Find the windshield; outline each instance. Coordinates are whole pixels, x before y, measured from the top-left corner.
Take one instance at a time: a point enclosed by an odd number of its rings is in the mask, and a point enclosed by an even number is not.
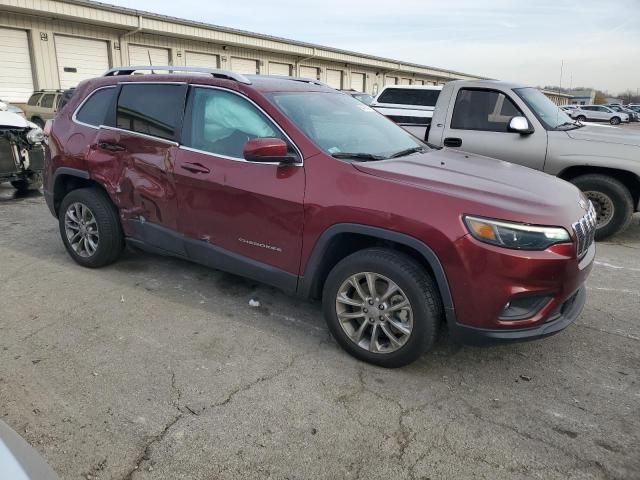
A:
[[[320,148],[331,155],[350,153],[362,154],[361,157],[370,156],[369,160],[389,157],[403,151],[419,148],[427,148],[426,145],[370,107],[347,95],[338,93],[312,92],[277,92],[270,94],[270,98],[277,107]]]
[[[527,105],[534,113],[540,122],[548,129],[555,129],[562,125],[569,124],[573,125],[574,121],[562,110],[538,89],[530,87],[520,88],[513,89],[516,93]]]

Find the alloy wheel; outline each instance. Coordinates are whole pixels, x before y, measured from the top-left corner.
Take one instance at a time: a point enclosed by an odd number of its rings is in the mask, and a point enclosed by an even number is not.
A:
[[[361,272],[353,275],[343,282],[338,291],[336,299],[336,311],[339,323],[342,329],[351,341],[363,349],[373,353],[387,354],[395,351],[402,347],[410,338],[413,328],[413,311],[408,298],[402,289],[394,282],[385,276],[372,272]]]
[[[585,191],[584,194],[593,204],[596,211],[596,228],[601,228],[607,225],[612,220],[615,213],[615,207],[611,198],[602,192],[594,191]]]
[[[98,226],[94,215],[87,206],[79,202],[74,202],[66,209],[64,224],[66,237],[73,250],[81,257],[86,258],[93,256],[96,252],[99,244],[99,235]]]

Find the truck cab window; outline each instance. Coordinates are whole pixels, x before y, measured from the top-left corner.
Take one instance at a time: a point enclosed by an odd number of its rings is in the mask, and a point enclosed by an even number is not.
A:
[[[461,89],[456,98],[451,124],[452,129],[474,130],[498,132],[508,132],[508,125],[511,117],[523,115],[519,108],[504,94],[496,91],[472,89]]]

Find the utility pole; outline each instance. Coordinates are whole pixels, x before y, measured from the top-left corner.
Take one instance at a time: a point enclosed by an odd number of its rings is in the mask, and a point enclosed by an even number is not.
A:
[[[562,83],[563,71],[564,60],[562,59],[560,71],[560,79],[559,84],[560,88],[562,87]]]

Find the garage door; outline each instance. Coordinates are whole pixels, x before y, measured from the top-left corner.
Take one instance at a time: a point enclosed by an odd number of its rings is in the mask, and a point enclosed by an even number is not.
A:
[[[129,64],[136,66],[147,66],[151,65],[158,66],[170,65],[169,49],[138,45],[129,45],[128,49],[129,55]]]
[[[211,68],[219,68],[219,59],[218,55],[204,53],[192,52],[187,51],[185,56],[185,60],[186,66],[202,67]]]
[[[336,70],[327,69],[327,84],[333,88],[338,89],[342,89],[342,71]]]
[[[238,73],[245,74],[250,74],[255,75],[257,72],[257,60],[240,58],[236,57],[231,57],[231,70]]]
[[[308,78],[316,80],[318,79],[318,68],[314,67],[300,66],[299,69],[299,76],[304,78]]]
[[[365,92],[366,88],[365,87],[365,74],[363,73],[352,73],[351,76],[351,81],[350,88],[360,92]]]
[[[291,65],[282,63],[273,62],[269,62],[268,69],[269,69],[268,74],[272,75],[291,76]]]
[[[400,84],[403,85],[411,85],[411,80],[407,78],[401,78]]]
[[[422,80],[414,80],[414,84],[417,85],[424,85],[424,81]]]
[[[60,83],[60,88],[65,89],[74,87],[83,80],[100,76],[109,68],[109,64],[108,45],[106,41],[83,38],[55,35],[55,42],[56,56],[58,68],[58,75]]]
[[[0,99],[12,102],[26,102],[30,96],[34,89],[29,50],[27,32],[22,30],[0,28],[0,45],[2,45],[2,54],[0,54]]]
[[[385,80],[384,83],[386,85],[396,85],[398,81],[397,77],[392,77],[386,76],[384,80]]]

